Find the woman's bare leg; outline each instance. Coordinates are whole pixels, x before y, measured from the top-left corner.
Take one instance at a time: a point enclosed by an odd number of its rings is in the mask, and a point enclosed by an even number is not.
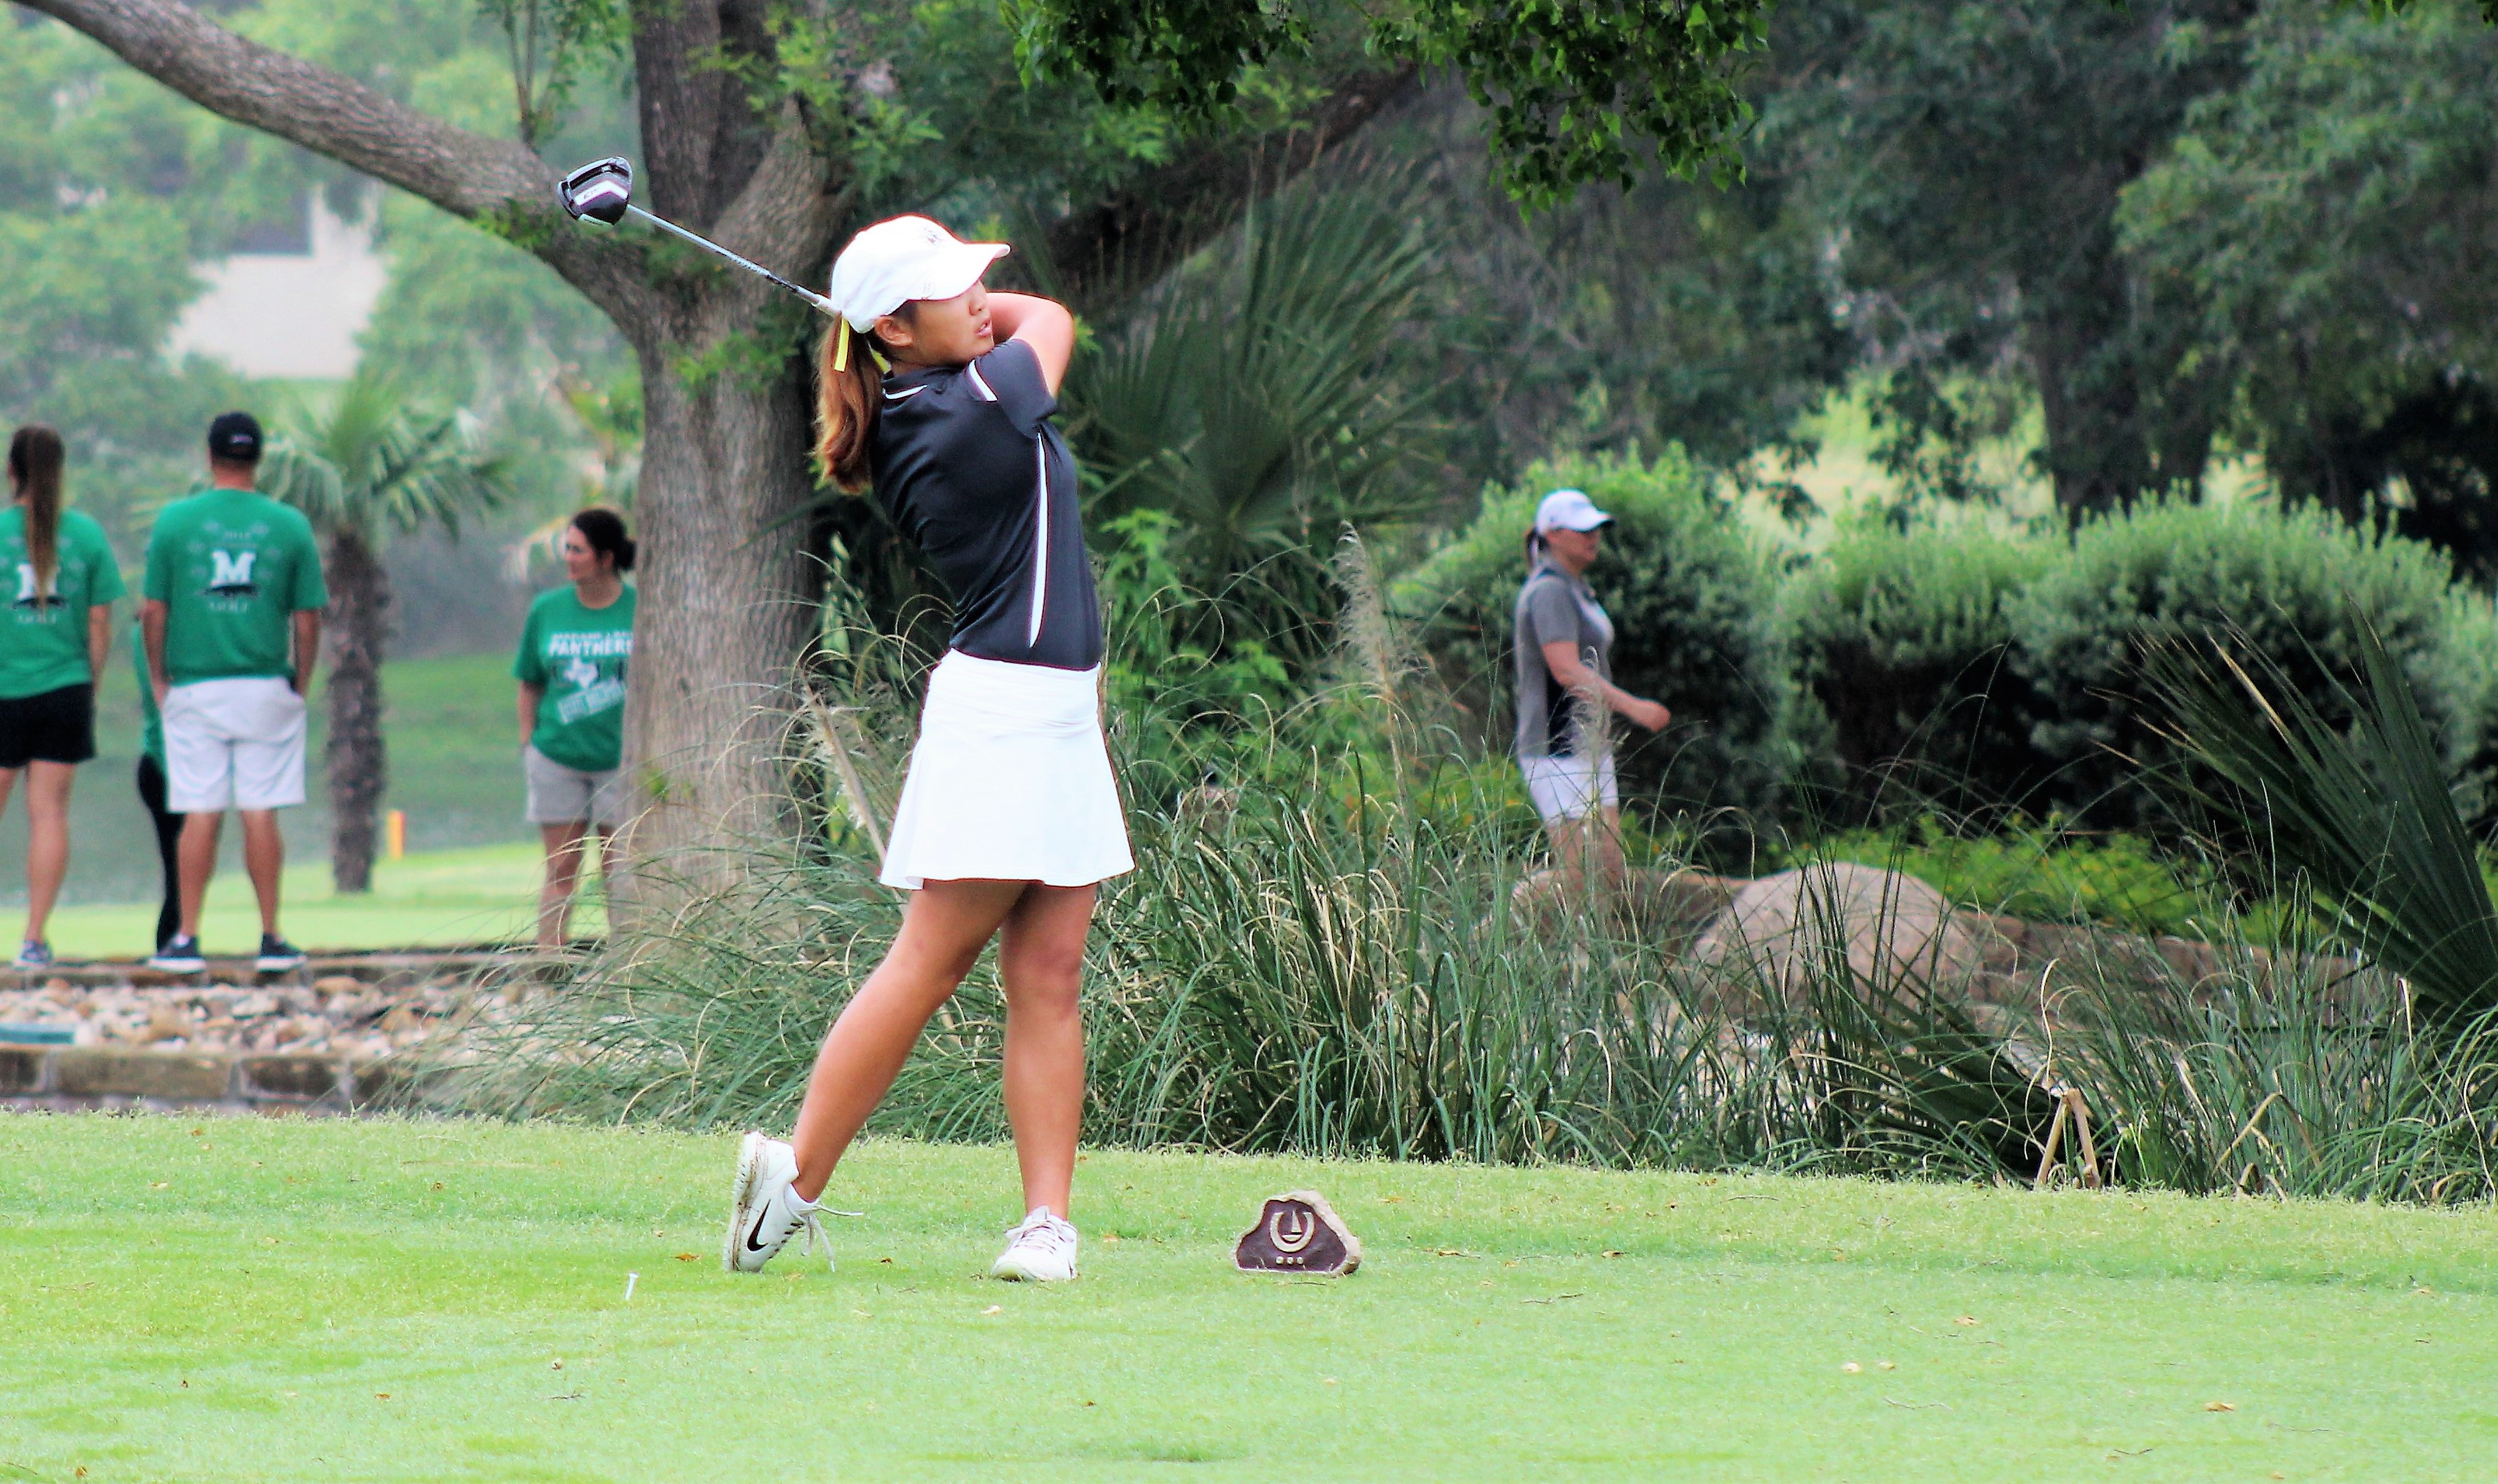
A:
[[[1085,1092],[1085,1048],[1079,1006],[1084,953],[1097,888],[1054,888],[1035,883],[1029,887],[1004,923],[999,963],[1008,1007],[1004,1073],[1005,1103],[1017,1151],[1026,1210],[1044,1207],[1061,1217],[1067,1216]]]
[[[1024,881],[931,881],[913,896],[893,946],[829,1029],[816,1062],[790,1142],[800,1170],[793,1186],[804,1200],[817,1198],[838,1162],[889,1088],[935,1010],[952,994],[1028,888]]]
[[[37,760],[28,765],[26,794],[29,817],[28,862],[28,911],[24,937],[45,940],[48,921],[64,879],[70,852],[68,815],[76,765]]]
[[[538,908],[536,940],[539,950],[553,953],[564,947],[570,910],[579,876],[586,826],[575,822],[540,825],[546,868]]]

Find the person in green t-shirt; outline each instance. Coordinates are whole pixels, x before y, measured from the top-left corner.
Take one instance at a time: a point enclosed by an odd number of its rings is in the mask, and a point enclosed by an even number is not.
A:
[[[246,863],[264,926],[255,967],[269,973],[299,965],[304,959],[278,931],[278,893],[284,853],[274,810],[304,803],[306,705],[328,596],[314,535],[304,514],[254,491],[264,434],[249,413],[219,415],[208,431],[210,487],[161,510],[148,545],[141,608],[150,687],[160,707],[168,775],[167,809],[186,815],[180,844],[180,931],[150,960],[152,965],[178,973],[206,966],[198,940],[199,921],[226,810],[242,815]]]
[[[37,970],[53,963],[45,930],[69,862],[68,810],[76,766],[93,757],[93,696],[111,642],[111,603],[126,593],[120,573],[100,524],[82,513],[61,509],[65,448],[58,432],[33,425],[16,430],[6,461],[13,506],[0,514],[0,576],[11,598],[0,621],[0,811],[4,811],[20,774],[26,774],[29,826],[27,856],[28,909],[16,967]]]
[[[562,532],[558,548],[571,584],[542,593],[531,606],[513,663],[528,797],[527,817],[540,827],[547,864],[538,915],[537,943],[542,951],[558,951],[565,943],[569,913],[587,846],[594,835],[602,842],[623,823],[624,803],[620,778],[626,669],[631,650],[636,591],[622,579],[634,566],[635,547],[621,517],[611,510],[594,507],[578,512]]]

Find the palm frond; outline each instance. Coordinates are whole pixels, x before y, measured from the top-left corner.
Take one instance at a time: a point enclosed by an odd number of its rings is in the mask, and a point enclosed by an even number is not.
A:
[[[1174,512],[1206,578],[1231,574],[1347,522],[1363,525],[1411,514],[1411,497],[1386,477],[1410,455],[1399,435],[1413,409],[1381,375],[1383,358],[1427,267],[1427,250],[1411,227],[1393,183],[1354,190],[1295,191],[1254,209],[1230,252],[1185,270],[1087,366],[1073,393],[1101,479],[1097,500],[1108,515],[1152,507]]]
[[[477,420],[464,410],[443,412],[416,407],[387,375],[360,371],[322,406],[306,409],[296,421],[298,430],[273,441],[262,472],[263,490],[300,509],[324,533],[352,527],[369,537],[385,531],[402,535],[436,526],[456,535],[464,519],[500,507],[512,497],[507,459],[486,453]]]
[[[2338,728],[2260,651],[2216,639],[2157,649],[2145,661],[2153,688],[2171,712],[2180,744],[2242,791],[2237,799],[2205,793],[2205,805],[2239,817],[2259,837],[2270,837],[2284,864],[2304,874],[2348,939],[2408,981],[2416,1004],[2432,1019],[2458,1023],[2498,1011],[2498,917],[2468,831],[2453,802],[2439,747],[2403,670],[2365,619],[2357,623],[2363,685],[2346,697],[2353,719],[2347,731]]]

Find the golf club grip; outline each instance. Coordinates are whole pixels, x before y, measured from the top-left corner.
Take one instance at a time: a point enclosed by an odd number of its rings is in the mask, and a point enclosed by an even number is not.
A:
[[[839,312],[829,300],[805,289],[704,237],[636,205],[627,205],[627,211],[675,236],[788,291],[824,314],[834,315]]]

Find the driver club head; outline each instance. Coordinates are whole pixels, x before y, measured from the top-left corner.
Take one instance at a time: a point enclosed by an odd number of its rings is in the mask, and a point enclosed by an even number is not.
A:
[[[587,218],[612,227],[621,221],[631,200],[632,167],[624,157],[608,157],[577,168],[562,177],[557,190],[563,208],[576,220]]]

